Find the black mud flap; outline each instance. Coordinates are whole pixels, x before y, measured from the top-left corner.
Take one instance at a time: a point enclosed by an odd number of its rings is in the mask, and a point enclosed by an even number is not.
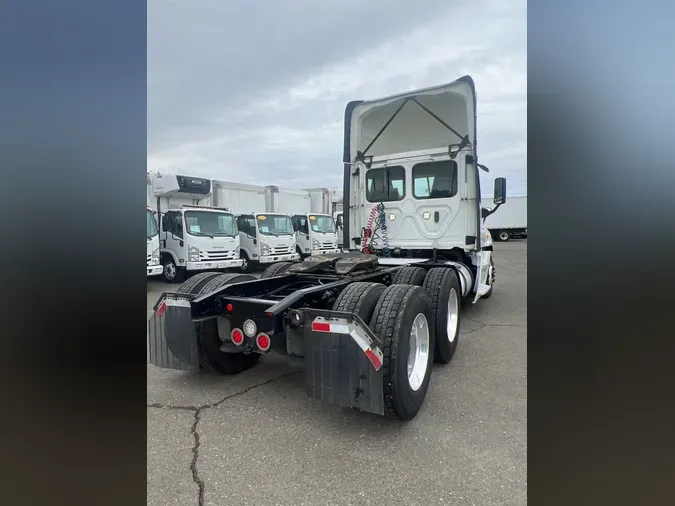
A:
[[[155,311],[148,321],[148,351],[150,363],[161,368],[181,370],[190,370],[199,367],[196,332],[196,328],[191,318],[190,299],[178,294],[164,294],[160,299],[155,307]]]
[[[364,351],[349,334],[312,331],[312,323],[318,317],[328,320],[339,319],[366,329],[368,328],[358,316],[348,313],[302,309],[305,316],[305,323],[302,330],[304,338],[305,384],[307,395],[328,404],[357,409],[380,415],[384,415],[383,376],[382,369],[377,370]],[[368,337],[376,347],[380,344],[370,330],[366,330]]]

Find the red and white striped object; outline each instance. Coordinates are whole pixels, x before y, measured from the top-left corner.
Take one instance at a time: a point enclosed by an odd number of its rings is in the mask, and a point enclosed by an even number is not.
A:
[[[186,299],[177,299],[165,298],[157,309],[156,314],[158,316],[162,316],[166,310],[168,306],[175,307],[182,307],[191,308],[190,301]]]
[[[354,323],[350,323],[344,319],[332,319],[328,320],[322,317],[317,317],[312,323],[312,330],[316,332],[331,333],[349,335],[363,351],[377,372],[382,367],[383,359],[383,353],[364,331],[360,326]]]

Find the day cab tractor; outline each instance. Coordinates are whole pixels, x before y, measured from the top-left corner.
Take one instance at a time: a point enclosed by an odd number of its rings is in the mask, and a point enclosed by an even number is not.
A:
[[[488,170],[478,163],[476,147],[476,98],[473,80],[467,76],[448,84],[376,100],[352,102],[346,107],[344,150],[344,252],[307,257],[303,262],[280,262],[269,267],[259,279],[245,274],[199,273],[188,280],[174,293],[162,293],[149,324],[151,362],[159,367],[181,369],[200,368],[222,374],[236,374],[253,367],[265,353],[280,353],[303,363],[306,394],[326,403],[409,420],[415,417],[424,402],[434,361],[445,364],[451,361],[458,345],[462,302],[473,303],[492,294],[494,279],[492,239],[481,221],[506,200],[505,179],[495,179],[494,206],[490,211],[481,208],[479,170]]]

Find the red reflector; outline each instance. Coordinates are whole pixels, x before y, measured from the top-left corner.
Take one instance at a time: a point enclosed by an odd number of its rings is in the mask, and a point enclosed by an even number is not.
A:
[[[313,322],[312,325],[312,329],[313,331],[322,332],[330,332],[330,325],[329,323],[321,322]]]
[[[377,371],[382,366],[381,362],[379,358],[374,354],[372,350],[368,349],[365,353],[368,358],[376,369]]]
[[[160,316],[165,312],[166,308],[167,307],[165,302],[163,301],[159,308],[158,308],[156,312],[157,316]]]
[[[269,349],[271,343],[269,337],[265,334],[260,333],[257,337],[257,344],[260,349],[264,351],[268,349]]]
[[[230,303],[229,302],[226,306],[226,310],[229,312],[231,312],[233,309],[233,305]]]
[[[238,329],[234,329],[231,334],[231,337],[234,344],[239,345],[243,343],[244,337],[243,333],[242,331]]]
[[[266,315],[270,317],[274,317],[274,314],[271,312],[266,312]]]

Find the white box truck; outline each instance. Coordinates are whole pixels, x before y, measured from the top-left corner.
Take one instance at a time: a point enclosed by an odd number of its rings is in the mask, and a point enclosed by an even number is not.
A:
[[[332,190],[332,209],[331,213],[335,221],[338,239],[338,245],[342,247],[344,239],[343,232],[344,228],[343,219],[343,190]]]
[[[147,194],[146,217],[147,254],[147,277],[157,276],[163,273],[163,267],[160,263],[160,249],[159,232],[154,213],[151,208],[152,200],[152,184],[150,175],[147,173],[147,186],[146,190]]]
[[[162,273],[165,281],[175,283],[182,281],[186,276],[196,272],[224,270],[231,268],[240,268],[242,262],[239,255],[240,241],[234,214],[226,209],[211,206],[211,185],[210,180],[196,177],[155,173],[151,175],[154,199],[153,209],[159,218],[160,260],[163,267]]]
[[[302,259],[314,255],[336,253],[341,251],[337,243],[337,235],[334,221],[331,215],[312,211],[312,199],[309,191],[303,190],[294,190],[281,188],[271,185],[266,187],[266,211],[291,215],[292,222],[296,237],[296,250]],[[320,207],[324,205],[316,202],[314,207]]]
[[[488,216],[485,220],[484,225],[497,240],[501,241],[507,241],[512,238],[527,238],[527,196],[512,196],[499,207],[499,211]],[[496,206],[491,198],[484,198],[482,204],[484,208],[492,209]]]
[[[261,186],[213,180],[212,184],[213,188],[213,204],[217,207],[226,207],[235,214],[240,237],[240,257],[242,261],[241,270],[246,272],[252,269],[257,264],[267,265],[283,261],[296,261],[300,259],[300,255],[296,251],[296,240],[290,216],[283,214],[273,214],[265,212],[265,187]]]

